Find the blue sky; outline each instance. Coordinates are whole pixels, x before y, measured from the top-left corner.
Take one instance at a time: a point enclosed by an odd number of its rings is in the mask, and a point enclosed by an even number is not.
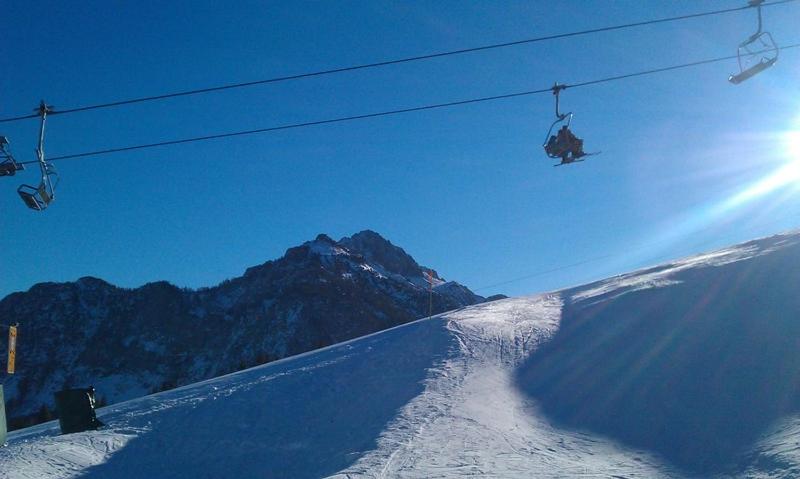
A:
[[[57,202],[43,214],[27,210],[14,192],[20,182],[37,182],[34,171],[0,180],[1,295],[44,281],[68,281],[90,274],[127,288],[162,279],[187,287],[212,286],[323,232],[337,239],[369,227],[404,248],[420,262],[483,293],[526,294],[584,282],[668,259],[796,227],[800,221],[800,194],[795,181],[741,195],[790,161],[784,132],[800,129],[800,49],[785,51],[775,67],[736,87],[725,80],[736,68],[735,61],[565,91],[564,108],[574,111],[573,129],[589,149],[604,153],[576,166],[553,168],[539,146],[553,118],[553,100],[549,94],[246,137],[62,161],[56,165],[62,177]],[[10,0],[4,3],[0,118],[27,113],[42,99],[61,108],[331,68],[742,5],[738,1],[382,2],[268,2],[264,1],[76,2]],[[45,151],[51,156],[516,92],[733,54],[755,27],[755,10],[665,24],[113,109],[51,117]],[[764,9],[765,26],[780,44],[797,43],[800,3]],[[37,123],[32,121],[0,124],[18,160],[33,160]],[[584,264],[546,274],[538,273],[578,263]]]

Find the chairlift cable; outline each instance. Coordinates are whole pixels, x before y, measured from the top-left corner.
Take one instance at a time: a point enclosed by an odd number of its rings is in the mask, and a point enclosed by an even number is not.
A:
[[[337,123],[409,113],[499,100],[553,92],[552,87],[546,88],[478,98],[442,103],[357,115],[320,120],[226,133],[216,134],[115,148],[50,157],[48,161],[54,161],[87,157],[150,148],[241,136],[284,130]],[[635,77],[693,67],[735,59],[734,55],[676,65],[598,79],[565,85],[566,89],[583,87]],[[782,46],[782,50],[800,47],[800,43]],[[19,163],[23,165],[37,163],[37,161],[29,161]]]
[[[590,258],[580,261],[538,271],[522,276],[500,282],[487,285],[472,289],[473,292],[476,292],[510,284],[548,274],[564,270],[607,259],[613,258],[620,255],[610,254]]]
[[[175,92],[83,106],[51,112],[51,115],[60,115],[92,110],[108,108],[185,96],[195,95],[259,85],[282,82],[359,70],[381,67],[430,59],[476,52],[579,36],[644,26],[736,12],[754,8],[753,4],[732,8],[630,23],[538,37],[508,42],[434,53],[364,64],[343,67],[259,80]],[[34,118],[39,115],[24,115],[0,119],[0,123],[12,122]],[[761,8],[794,2],[799,0],[774,0],[776,1],[761,4]]]
[[[586,81],[568,85],[567,88],[575,88],[593,85],[642,76],[682,69],[700,66],[738,58],[737,54],[723,57],[704,60],[683,64],[653,69],[640,72],[612,76],[600,79]],[[779,48],[782,49],[788,49],[800,47],[800,44],[793,44]]]
[[[53,161],[91,156],[164,146],[255,134],[320,125],[386,116],[469,104],[530,95],[539,93],[550,92],[550,88],[521,92],[443,103],[373,113],[328,119],[241,131],[174,140],[117,148],[74,154],[50,157],[48,161]],[[33,161],[20,163],[23,164],[36,163]]]

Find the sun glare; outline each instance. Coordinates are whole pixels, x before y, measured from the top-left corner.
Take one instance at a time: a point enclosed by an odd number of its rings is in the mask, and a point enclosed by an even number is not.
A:
[[[800,162],[800,131],[791,131],[786,134],[786,143],[788,156],[790,161],[795,162]]]
[[[771,157],[781,161],[776,162],[777,166],[773,171],[743,186],[740,190],[725,198],[705,205],[688,212],[681,218],[675,218],[666,230],[659,235],[659,247],[651,248],[641,252],[642,257],[653,256],[657,252],[723,220],[760,198],[780,190],[786,190],[785,199],[796,194],[800,189],[800,128],[768,136],[776,148]]]
[[[773,173],[756,182],[724,203],[725,209],[736,206],[785,186],[800,183],[800,130],[793,130],[783,134],[782,143],[781,147],[784,151],[786,162]]]
[[[788,185],[800,182],[800,133],[796,132],[786,133],[786,139],[787,161],[773,173],[754,183],[722,204],[723,210],[726,211],[756,198]]]

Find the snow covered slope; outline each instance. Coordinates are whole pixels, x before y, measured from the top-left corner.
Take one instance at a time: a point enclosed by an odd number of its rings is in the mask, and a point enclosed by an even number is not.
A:
[[[560,292],[479,304],[319,350],[185,387],[104,408],[98,414],[109,426],[100,431],[58,436],[56,424],[51,423],[11,433],[8,446],[0,450],[0,477],[18,478],[261,477],[269,478],[444,477],[797,477],[800,473],[800,295],[796,295],[800,277],[800,235],[788,233]]]

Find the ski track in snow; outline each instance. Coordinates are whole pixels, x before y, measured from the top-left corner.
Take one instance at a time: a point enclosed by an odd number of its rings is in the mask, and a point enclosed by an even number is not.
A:
[[[643,453],[625,451],[596,438],[557,430],[539,418],[534,405],[527,403],[512,384],[513,369],[538,345],[557,331],[562,303],[558,294],[529,298],[520,298],[468,308],[445,316],[447,327],[457,338],[460,351],[437,368],[431,370],[423,393],[406,406],[378,441],[378,448],[364,456],[350,467],[330,477],[334,479],[357,478],[524,477],[665,477],[668,470]]]

